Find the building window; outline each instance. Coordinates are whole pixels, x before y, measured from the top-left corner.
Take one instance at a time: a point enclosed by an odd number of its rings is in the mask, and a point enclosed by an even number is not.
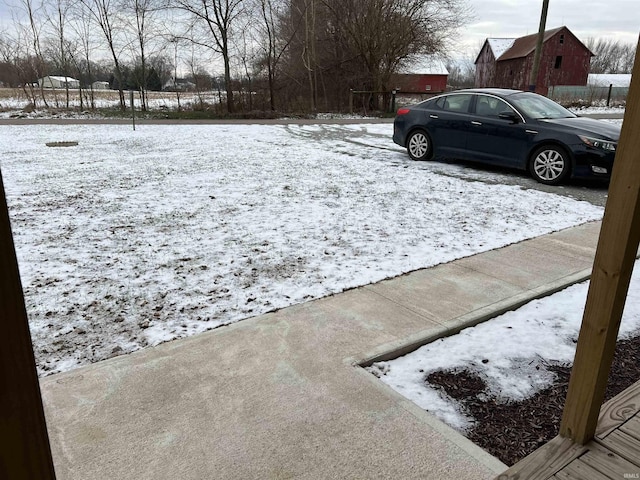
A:
[[[561,34],[559,38],[559,42],[560,44],[564,44],[564,34]]]
[[[430,91],[431,89],[431,85],[426,85],[425,88],[426,91]]]
[[[562,56],[556,56],[555,61],[554,68],[556,69],[560,69],[562,64]]]

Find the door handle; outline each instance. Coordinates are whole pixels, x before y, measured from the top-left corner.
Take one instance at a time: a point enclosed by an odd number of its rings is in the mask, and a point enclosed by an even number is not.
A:
[[[473,121],[471,121],[472,126],[473,125],[480,126],[483,124],[481,122]]]
[[[430,113],[429,117],[434,119],[438,119],[439,117],[437,115],[431,114]]]

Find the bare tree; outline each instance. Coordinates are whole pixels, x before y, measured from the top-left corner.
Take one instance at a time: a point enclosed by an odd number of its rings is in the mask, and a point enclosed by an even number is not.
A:
[[[445,64],[448,72],[448,82],[455,88],[470,88],[474,86],[475,80],[475,68],[474,57],[471,55],[467,55],[454,59],[448,59]]]
[[[46,12],[47,23],[52,28],[52,34],[50,38],[50,43],[51,47],[48,51],[48,59],[53,61],[60,73],[65,77],[70,77],[70,69],[72,45],[70,41],[66,30],[70,7],[70,2],[67,0],[48,0],[51,2],[45,5],[51,9],[51,11]],[[65,106],[69,109],[70,103],[69,82],[65,80]]]
[[[311,111],[314,112],[317,110],[318,96],[317,68],[318,70],[316,51],[316,38],[317,0],[304,0],[304,8],[303,12],[305,40],[303,51],[302,60],[307,73],[307,77],[309,85]]]
[[[20,57],[20,45],[16,38],[11,36],[7,33],[0,34],[0,82],[10,87],[14,88],[21,85],[25,88],[25,76],[20,69],[21,60]],[[29,90],[24,90],[31,102],[35,104],[35,95],[29,95]]]
[[[231,62],[230,39],[235,21],[242,11],[244,0],[173,0],[174,7],[186,12],[194,18],[194,24],[203,24],[213,41],[213,45],[208,41],[197,40],[194,35],[191,39],[196,43],[211,48],[222,56],[224,67],[224,75],[226,91],[227,112],[232,113],[234,109],[233,89],[231,79]]]
[[[47,70],[47,65],[44,58],[41,39],[42,21],[40,17],[42,12],[42,4],[36,5],[33,0],[21,0],[19,8],[27,15],[28,27],[25,27],[17,21],[15,22],[16,30],[21,30],[23,38],[30,38],[31,53],[27,53],[26,57],[30,59],[31,66],[35,74],[36,78],[30,80],[31,85],[37,79],[44,78]],[[44,90],[44,82],[40,82],[40,94],[45,107],[49,107]],[[23,67],[23,73],[29,70]],[[34,96],[34,106],[36,105]]]
[[[327,44],[327,39],[333,35],[335,25],[328,15],[328,10],[320,0],[288,0],[287,4],[275,3],[279,7],[276,11],[272,1],[269,9],[264,23],[275,29],[275,37],[270,44],[272,72],[274,79],[276,73],[281,73],[288,80],[287,101],[305,105],[312,111],[318,110],[319,88],[322,81],[322,75],[332,61],[325,58],[333,51]],[[276,64],[281,64],[281,68],[275,69]]]
[[[263,51],[263,60],[267,70],[267,78],[269,94],[269,104],[272,111],[276,111],[276,105],[275,84],[279,63],[297,32],[295,27],[285,35],[279,36],[279,22],[284,17],[286,9],[286,2],[282,0],[257,0],[261,19],[261,22],[257,23],[258,38],[257,43]]]
[[[118,85],[120,107],[123,112],[126,108],[124,89],[124,77],[119,57],[117,44],[118,28],[117,30],[119,9],[115,2],[111,0],[78,0],[82,7],[86,8],[89,13],[102,32],[109,51],[113,58],[115,74]]]
[[[125,0],[123,7],[126,12],[131,12],[130,17],[134,20],[129,24],[135,35],[136,56],[139,58],[139,74],[136,82],[140,91],[141,104],[143,112],[147,110],[148,98],[148,80],[149,70],[148,66],[149,48],[149,42],[154,33],[152,21],[154,14],[162,9],[161,3],[157,0]]]
[[[347,102],[349,89],[381,92],[390,91],[390,79],[402,63],[418,55],[446,53],[452,45],[457,31],[469,17],[466,0],[288,0],[288,5],[278,22],[278,36],[282,45],[292,38],[281,60],[281,73],[290,80],[289,94],[307,97],[307,103],[313,109],[323,98],[326,108],[339,108]],[[374,108],[379,107],[380,95],[372,95],[370,100]]]
[[[191,59],[187,62],[190,72],[191,79],[193,82],[197,98],[198,98],[199,110],[204,111],[206,106],[204,96],[204,92],[211,89],[211,76],[203,67],[198,64],[198,60],[192,55]]]
[[[78,49],[72,56],[72,60],[75,66],[81,85],[85,81],[85,89],[84,93],[89,95],[87,100],[91,109],[95,109],[95,97],[93,84],[95,80],[93,69],[92,55],[95,47],[93,34],[93,24],[90,11],[81,4],[79,4],[79,8],[72,8],[72,18],[71,27],[78,44]],[[81,90],[80,95],[80,109],[84,108],[84,102],[83,93]]]
[[[635,57],[636,45],[619,41],[621,40],[588,38],[585,43],[588,48],[595,54],[591,61],[590,73],[608,74],[631,73],[633,66]]]
[[[345,35],[348,47],[362,60],[370,81],[369,88],[377,92],[387,90],[390,78],[404,59],[416,54],[433,54],[445,52],[454,34],[467,18],[466,4],[461,0],[373,0],[369,1],[353,0],[321,0],[333,14],[333,19],[341,28]]]
[[[252,92],[253,88],[254,73],[256,69],[255,67],[257,63],[256,46],[251,34],[252,24],[252,15],[245,16],[249,20],[241,30],[235,43],[235,49],[237,52],[237,60],[238,66],[246,80],[246,84],[248,96],[247,101],[249,112],[254,109]]]
[[[14,39],[10,37],[7,33],[1,31],[0,36],[0,85],[16,88],[20,83],[20,76],[17,68],[15,51],[16,43]]]
[[[171,63],[172,73],[171,71],[171,76],[173,80],[171,89],[175,92],[177,101],[177,107],[178,111],[182,111],[180,95],[180,91],[177,84],[178,76],[178,67],[179,63],[178,48],[183,38],[167,33],[167,42],[173,46],[173,59]]]

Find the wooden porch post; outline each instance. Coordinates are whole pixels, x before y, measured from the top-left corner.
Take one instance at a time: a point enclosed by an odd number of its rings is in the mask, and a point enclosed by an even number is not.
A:
[[[575,443],[585,444],[593,438],[608,379],[621,319],[640,238],[640,47],[636,54],[631,86],[627,100],[625,118],[617,151],[615,166],[609,188],[609,195],[604,215],[586,304],[559,435],[572,439]]]
[[[11,232],[4,188],[0,171],[0,330],[0,444],[0,479],[31,479],[54,480],[55,476],[50,448],[27,317],[14,246]]]

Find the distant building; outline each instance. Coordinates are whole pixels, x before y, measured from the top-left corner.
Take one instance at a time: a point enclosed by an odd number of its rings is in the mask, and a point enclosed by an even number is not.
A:
[[[80,87],[80,83],[79,80],[70,77],[56,76],[46,76],[38,80],[38,85],[42,88],[69,88],[76,89]]]
[[[175,79],[172,78],[164,84],[162,90],[167,91],[176,91],[181,92],[194,91],[196,87],[196,84],[185,79],[179,79],[181,78]]]
[[[110,87],[109,82],[103,81],[96,81],[92,83],[92,88],[95,90],[108,90]]]
[[[422,57],[412,62],[407,66],[403,68],[396,74],[392,76],[390,87],[400,93],[440,93],[446,90],[448,74],[449,74],[443,62],[439,59],[431,57]]]
[[[529,85],[538,33],[514,39],[504,38],[487,38],[475,62],[476,68],[475,87],[484,87],[510,88],[527,90]],[[544,37],[539,70],[536,82],[536,91],[546,96],[549,86],[572,85],[586,85],[589,71],[591,58],[594,54],[565,26],[544,32]]]

